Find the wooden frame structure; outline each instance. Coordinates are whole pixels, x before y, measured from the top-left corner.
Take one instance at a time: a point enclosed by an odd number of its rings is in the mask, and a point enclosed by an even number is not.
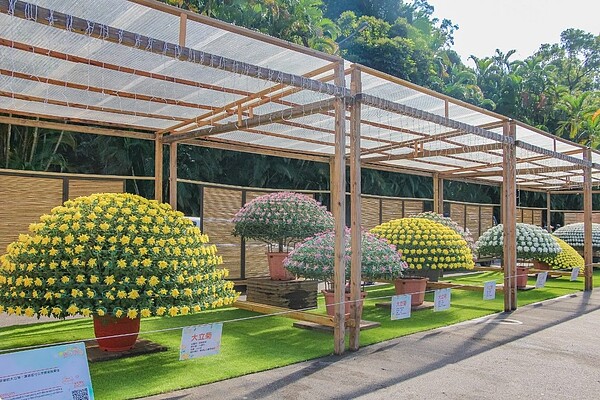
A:
[[[176,206],[177,146],[186,144],[325,162],[331,165],[332,209],[336,219],[335,295],[336,303],[334,345],[336,354],[345,351],[344,320],[341,310],[345,283],[342,235],[345,224],[346,163],[350,164],[350,188],[352,203],[352,248],[360,248],[360,171],[362,167],[429,176],[434,179],[434,209],[439,210],[443,200],[443,179],[502,186],[503,222],[505,226],[505,311],[513,310],[517,307],[514,277],[516,257],[514,208],[516,188],[545,191],[562,187],[583,186],[586,216],[591,213],[591,187],[600,183],[600,154],[532,127],[357,64],[151,0],[105,0],[101,2],[69,2],[0,0],[0,114],[0,121],[82,132],[155,140],[155,199],[162,202],[164,145],[169,145],[168,178],[171,204]],[[358,300],[360,261],[357,251],[353,251],[351,299]],[[350,349],[358,349],[359,329],[351,329]],[[586,277],[586,290],[591,290],[591,275]],[[586,250],[586,263],[591,260],[591,248]]]

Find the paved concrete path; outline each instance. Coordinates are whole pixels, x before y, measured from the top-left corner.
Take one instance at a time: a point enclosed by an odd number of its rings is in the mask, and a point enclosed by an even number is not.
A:
[[[332,356],[198,387],[146,398],[154,400],[229,399],[396,399],[589,399],[600,400],[600,289],[591,294],[580,293],[524,307],[512,313],[503,313],[439,329],[412,335],[363,348],[358,351],[340,356]]]

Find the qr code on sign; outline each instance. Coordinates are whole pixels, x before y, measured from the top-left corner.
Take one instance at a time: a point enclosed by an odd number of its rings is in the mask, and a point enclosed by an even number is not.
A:
[[[84,389],[79,389],[71,391],[72,396],[72,400],[90,400],[88,388],[82,388]]]

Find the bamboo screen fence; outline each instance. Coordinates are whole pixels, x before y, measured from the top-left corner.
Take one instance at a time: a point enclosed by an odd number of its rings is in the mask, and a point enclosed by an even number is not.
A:
[[[583,212],[573,211],[569,211],[567,212],[563,212],[564,218],[564,225],[566,225],[574,223],[579,223],[584,222],[584,214]],[[592,222],[595,223],[600,223],[600,213],[595,212],[597,213],[592,213]]]
[[[468,229],[476,240],[480,235],[488,229],[493,226],[493,215],[494,205],[484,205],[472,203],[452,202],[446,202],[450,204],[450,211],[449,216],[462,227]]]
[[[543,222],[543,217],[542,213],[543,209],[539,208],[518,207],[516,213],[517,211],[516,217],[516,221],[519,222],[530,224],[538,226],[542,226]]]
[[[0,205],[0,222],[0,254],[4,252],[7,245],[18,238],[19,234],[28,232],[29,223],[37,222],[41,215],[48,212],[68,199],[100,192],[124,192],[124,180],[107,177],[106,179],[73,177],[67,175],[49,174],[29,172],[16,172],[0,171]]]

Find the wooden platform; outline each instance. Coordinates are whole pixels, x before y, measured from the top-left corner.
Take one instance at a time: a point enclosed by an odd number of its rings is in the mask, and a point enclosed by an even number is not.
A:
[[[146,339],[138,339],[132,349],[122,352],[109,352],[101,350],[100,349],[96,341],[90,341],[86,342],[86,349],[87,357],[89,362],[98,362],[111,360],[136,356],[144,354],[166,351],[167,347],[161,345]]]
[[[308,309],[317,307],[317,303],[318,281],[306,280],[277,281],[266,278],[250,278],[246,280],[246,295],[247,301],[255,303],[263,304],[290,309]]]
[[[527,291],[532,290],[537,288],[533,285],[528,285],[524,287],[518,287],[517,290],[520,291]],[[504,291],[504,285],[502,284],[497,284],[496,286],[496,290],[499,291]]]
[[[332,326],[321,325],[316,323],[305,321],[298,321],[294,322],[293,326],[299,328],[303,329],[333,333],[334,330]],[[360,323],[360,331],[364,330],[376,328],[382,325],[378,322],[376,322],[361,320]]]
[[[442,289],[447,288],[461,290],[472,291],[483,292],[484,287],[479,285],[473,285],[457,283],[453,283],[450,281],[446,281],[442,282],[428,282],[427,287],[428,290],[435,289]],[[502,286],[496,285],[496,290],[501,292],[504,290]]]
[[[569,271],[549,270],[545,270],[530,268],[529,271],[530,274],[535,274],[543,272],[548,272],[548,276],[554,276],[558,277],[565,276],[571,276],[571,272]],[[479,271],[485,271],[503,273],[504,271],[502,267],[476,267],[472,270]],[[581,270],[578,276],[582,276],[585,274]]]
[[[434,307],[434,302],[425,301],[420,305],[411,307],[411,312],[414,311],[419,311],[429,309],[433,309]],[[376,307],[385,308],[391,309],[391,302],[380,302],[375,304]]]
[[[250,311],[266,314],[273,314],[302,321],[312,322],[317,324],[334,327],[333,318],[327,315],[311,313],[304,311],[297,311],[285,308],[245,301],[237,301],[232,305],[238,308]]]

